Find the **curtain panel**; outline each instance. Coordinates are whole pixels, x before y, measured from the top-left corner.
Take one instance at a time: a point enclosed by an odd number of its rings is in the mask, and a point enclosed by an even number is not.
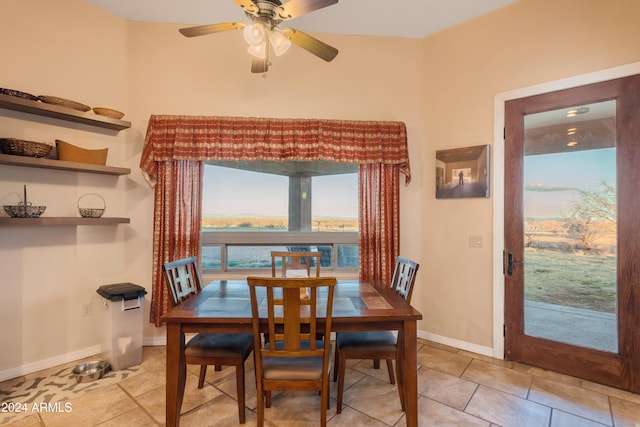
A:
[[[203,161],[193,161],[176,160],[158,163],[158,180],[154,190],[153,264],[152,277],[152,295],[150,311],[150,319],[157,327],[162,324],[162,316],[166,313],[169,306],[169,297],[164,275],[163,264],[169,261],[194,256],[201,259],[201,246],[200,242],[202,210],[202,188],[204,165]]]
[[[397,165],[374,164],[359,165],[359,275],[360,279],[370,281],[382,281],[390,284],[395,267],[395,263],[400,250],[399,209],[399,173]]]
[[[161,266],[169,261],[190,256],[200,256],[201,213],[203,162],[209,160],[238,161],[270,160],[275,161],[309,161],[322,160],[359,164],[360,222],[360,277],[364,279],[390,281],[395,259],[399,253],[399,174],[403,172],[407,186],[410,181],[406,128],[403,122],[223,117],[207,116],[151,115],[140,162],[143,175],[155,190],[152,295],[150,320],[159,327],[167,308],[167,291]]]
[[[305,161],[324,160],[349,163],[370,164],[397,164],[409,183],[410,173],[407,144],[406,128],[404,122],[261,118],[152,115],[149,122],[140,165],[147,180],[153,185],[157,176],[157,162],[172,160],[215,160],[238,161],[266,160],[279,161],[296,160]]]

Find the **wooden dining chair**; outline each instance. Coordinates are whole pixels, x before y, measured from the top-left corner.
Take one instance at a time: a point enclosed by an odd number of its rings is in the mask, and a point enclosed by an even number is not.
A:
[[[341,413],[344,387],[344,379],[347,359],[373,359],[374,368],[379,368],[379,360],[386,360],[390,383],[395,384],[393,365],[392,360],[396,359],[396,371],[398,379],[398,390],[402,408],[404,411],[404,400],[402,378],[402,357],[396,336],[390,331],[359,331],[355,332],[336,332],[335,364],[334,368],[333,381],[338,381],[337,400],[337,413]],[[398,256],[391,282],[391,287],[406,300],[410,302],[419,264],[406,258]]]
[[[240,424],[245,424],[245,393],[244,384],[245,376],[244,363],[253,350],[253,333],[199,333],[186,343],[185,352],[186,364],[200,364],[198,388],[203,388],[206,373],[207,365],[214,365],[218,371],[223,366],[234,366],[236,371],[236,384],[238,399],[239,420]],[[200,272],[197,265],[196,257],[190,257],[163,264],[163,268],[170,297],[170,302],[172,307],[200,292],[202,288],[202,281]]]
[[[277,277],[277,271],[280,270],[279,277],[287,277],[291,278],[298,277],[320,277],[321,256],[321,252],[277,251],[271,251],[272,269],[272,277]],[[312,274],[312,267],[315,272]]]
[[[331,340],[315,340],[318,331],[329,337],[331,328],[334,288],[337,280],[333,277],[313,278],[281,278],[247,277],[250,292],[254,338],[254,350],[256,382],[258,403],[257,410],[257,427],[264,426],[265,408],[271,407],[271,392],[275,390],[315,390],[320,392],[321,398],[321,426],[326,426],[327,417],[326,412],[330,405],[329,392],[329,375],[332,356]],[[266,318],[268,337],[263,345],[260,333]],[[309,289],[309,298],[301,298],[299,291],[303,288]]]
[[[315,277],[320,277],[320,268],[321,252],[295,251],[271,251],[272,277],[295,278],[303,278],[314,277],[312,274],[312,267],[314,267],[315,273]],[[305,297],[307,293],[307,289],[300,289],[301,296]],[[317,334],[317,339],[323,339],[324,335],[320,330]],[[264,333],[264,341],[268,340],[268,333]]]

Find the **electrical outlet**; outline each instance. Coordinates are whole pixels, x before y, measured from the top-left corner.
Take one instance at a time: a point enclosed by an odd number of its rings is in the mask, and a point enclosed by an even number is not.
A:
[[[86,304],[83,304],[82,307],[82,312],[81,316],[84,317],[86,317],[91,316],[92,312],[91,305],[90,303]]]
[[[469,247],[478,248],[482,248],[483,246],[483,240],[482,236],[475,235],[471,235],[470,237],[469,235]]]

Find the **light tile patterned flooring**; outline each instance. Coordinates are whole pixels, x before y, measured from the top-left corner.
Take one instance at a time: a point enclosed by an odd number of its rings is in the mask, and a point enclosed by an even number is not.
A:
[[[419,339],[418,360],[419,426],[579,426],[640,426],[640,395],[520,364],[494,359]],[[165,424],[165,347],[145,347],[143,361],[136,374],[118,382],[91,389],[71,399],[69,412],[28,412],[3,425],[18,427],[47,426],[82,427],[161,426]],[[347,370],[343,413],[336,415],[335,382],[331,385],[332,404],[328,414],[328,426],[370,427],[405,426],[404,415],[400,408],[396,387],[389,384],[385,368],[374,370],[370,361],[350,361]],[[189,367],[181,426],[238,426],[234,373],[233,369],[225,368],[218,373],[209,368],[205,388],[197,390],[197,367]],[[288,427],[315,426],[319,424],[319,395],[314,392],[288,392],[274,395],[271,409],[266,410],[267,427],[283,426]],[[256,399],[252,363],[248,363],[246,387],[247,405],[247,426],[255,425]],[[0,392],[8,387],[6,382],[0,384]]]

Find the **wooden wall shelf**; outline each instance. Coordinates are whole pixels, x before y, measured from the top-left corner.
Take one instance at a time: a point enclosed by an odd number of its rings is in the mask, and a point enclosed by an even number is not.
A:
[[[130,174],[131,170],[127,168],[97,165],[92,164],[71,162],[52,159],[0,154],[0,164],[16,166],[31,167],[48,169],[52,169],[100,174],[115,175],[125,175]]]
[[[113,225],[130,223],[130,218],[112,217],[93,218],[73,217],[50,217],[28,218],[22,218],[0,217],[0,226],[66,226],[89,225]]]
[[[97,115],[92,112],[84,112],[60,106],[25,99],[0,93],[0,108],[73,122],[118,131],[132,127],[130,122]],[[130,173],[130,169],[117,167],[71,162],[52,159],[0,154],[0,165],[39,168],[77,172],[112,175],[126,175]],[[54,217],[22,218],[0,217],[0,226],[48,226],[113,225],[130,223],[130,218],[114,217],[90,218],[76,217]]]
[[[97,115],[91,111],[85,112],[61,106],[35,101],[25,99],[14,96],[4,94],[0,94],[0,108],[3,108],[53,118],[119,131],[131,127],[131,123],[127,121],[115,119],[109,117]]]

